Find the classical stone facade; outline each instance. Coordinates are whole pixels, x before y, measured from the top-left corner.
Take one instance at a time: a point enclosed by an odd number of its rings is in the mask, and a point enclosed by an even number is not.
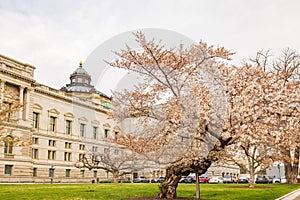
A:
[[[94,151],[103,152],[106,144],[102,139],[118,133],[120,129],[115,122],[107,117],[107,113],[111,107],[109,97],[98,91],[90,84],[91,78],[81,65],[70,75],[70,84],[68,84],[60,90],[55,89],[39,83],[34,80],[34,73],[35,67],[20,62],[2,55],[0,55],[0,86],[1,94],[0,99],[1,103],[11,105],[12,102],[16,101],[24,105],[21,110],[13,114],[14,121],[3,122],[1,133],[2,139],[0,149],[0,182],[86,182],[93,180],[101,180],[109,178],[109,174],[102,170],[97,170],[91,171],[84,169],[76,168],[75,165],[87,151]],[[17,138],[23,142],[18,144],[13,141]],[[12,140],[11,145],[8,142],[8,138]]]

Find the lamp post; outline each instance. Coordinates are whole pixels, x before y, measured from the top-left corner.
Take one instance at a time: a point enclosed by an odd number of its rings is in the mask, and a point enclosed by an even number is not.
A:
[[[196,178],[196,199],[200,199],[200,190],[199,177],[199,173],[197,170],[195,174]]]
[[[277,167],[278,167],[279,177],[280,182],[281,182],[280,169],[280,164],[278,164]]]
[[[50,173],[49,174],[51,179],[50,180],[52,185],[53,183],[54,170],[54,166],[52,165],[51,164]]]

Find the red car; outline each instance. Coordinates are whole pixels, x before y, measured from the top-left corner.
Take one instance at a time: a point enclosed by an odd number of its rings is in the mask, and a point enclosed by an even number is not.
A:
[[[206,176],[200,176],[199,179],[199,183],[209,183],[209,178]]]

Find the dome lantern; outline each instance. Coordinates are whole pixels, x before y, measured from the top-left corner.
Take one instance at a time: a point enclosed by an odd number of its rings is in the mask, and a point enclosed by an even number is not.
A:
[[[79,62],[79,66],[70,76],[70,84],[67,84],[66,89],[67,92],[76,92],[91,93],[94,88],[95,87],[91,85],[91,77],[88,73],[83,67],[83,65],[82,61]]]

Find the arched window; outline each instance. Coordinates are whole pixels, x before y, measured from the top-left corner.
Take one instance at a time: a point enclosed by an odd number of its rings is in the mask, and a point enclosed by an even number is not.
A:
[[[13,137],[11,136],[6,136],[4,139],[4,154],[12,154],[13,152]]]

